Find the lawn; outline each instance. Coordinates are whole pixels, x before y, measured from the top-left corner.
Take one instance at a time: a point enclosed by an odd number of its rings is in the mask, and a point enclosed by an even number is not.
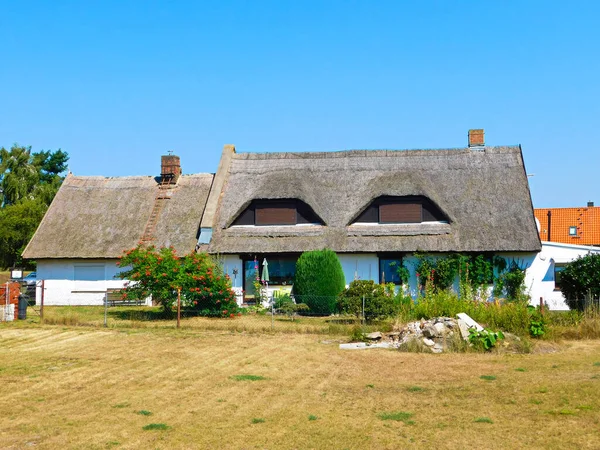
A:
[[[600,448],[600,342],[596,340],[563,342],[558,351],[522,355],[500,354],[410,354],[389,350],[341,351],[337,345],[340,335],[243,332],[164,327],[154,328],[99,328],[15,323],[0,326],[0,448],[244,448],[337,448],[477,448]]]

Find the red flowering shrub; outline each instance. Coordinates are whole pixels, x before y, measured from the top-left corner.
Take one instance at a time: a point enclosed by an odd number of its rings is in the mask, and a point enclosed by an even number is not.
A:
[[[200,315],[220,317],[226,317],[230,313],[236,312],[238,308],[229,277],[223,274],[221,266],[210,255],[203,253],[194,253],[181,257],[177,256],[173,247],[157,249],[152,246],[147,248],[139,246],[126,252],[120,259],[118,265],[125,269],[117,276],[131,281],[127,287],[123,290],[123,294],[131,298],[145,298],[151,295],[155,302],[160,303],[166,311],[171,311],[176,304],[177,296],[177,290],[181,289],[182,308],[195,310]]]

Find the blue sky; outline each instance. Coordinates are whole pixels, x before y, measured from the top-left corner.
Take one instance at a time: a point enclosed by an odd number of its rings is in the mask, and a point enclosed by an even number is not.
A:
[[[31,145],[34,150],[62,148],[70,154],[70,170],[77,175],[157,175],[160,155],[171,149],[181,156],[184,173],[215,172],[223,145],[233,143],[239,151],[318,151],[385,148],[394,149],[465,147],[468,128],[485,128],[487,145],[522,144],[535,207],[580,206],[591,200],[600,206],[600,184],[596,178],[600,164],[600,146],[595,138],[600,122],[600,2],[585,1],[332,1],[48,1],[0,1],[0,146]]]

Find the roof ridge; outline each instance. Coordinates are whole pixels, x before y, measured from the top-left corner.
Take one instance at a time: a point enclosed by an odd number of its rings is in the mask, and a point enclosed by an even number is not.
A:
[[[472,151],[467,147],[457,147],[455,148],[401,149],[355,149],[328,151],[301,151],[279,152],[236,152],[233,156],[234,159],[319,159],[349,157],[364,157],[368,156],[383,157],[412,156],[419,156],[426,154],[429,156],[439,152],[452,153],[471,153]],[[486,146],[482,148],[487,152],[505,151],[507,150],[520,151],[519,145],[508,145],[506,146]]]

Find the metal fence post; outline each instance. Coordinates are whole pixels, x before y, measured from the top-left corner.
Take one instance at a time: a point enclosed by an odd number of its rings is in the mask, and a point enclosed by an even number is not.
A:
[[[40,323],[43,323],[44,317],[44,306],[45,286],[45,280],[41,280],[41,296],[40,315]]]
[[[107,317],[108,299],[108,292],[105,293],[105,297],[104,306],[105,306],[104,311],[104,326],[106,329],[107,325]]]
[[[180,326],[180,321],[181,303],[181,299],[180,295],[181,291],[181,288],[178,288],[177,291],[177,327],[179,330]]]

